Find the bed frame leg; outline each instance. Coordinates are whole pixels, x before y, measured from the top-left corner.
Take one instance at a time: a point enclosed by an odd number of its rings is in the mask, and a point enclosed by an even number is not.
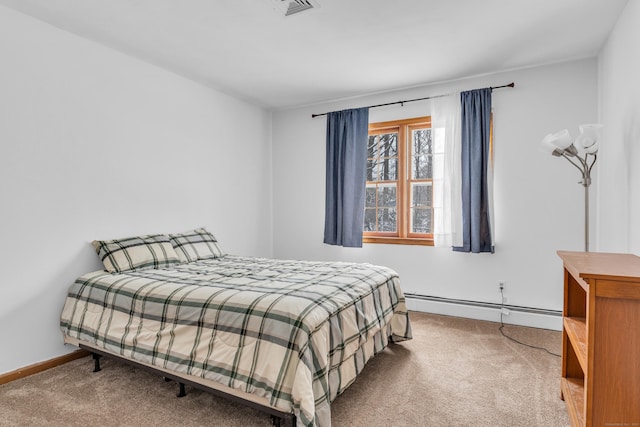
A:
[[[282,419],[283,421],[283,427],[292,427],[296,426],[296,417],[292,414],[288,414],[290,415],[286,416]]]
[[[179,391],[177,395],[175,395],[179,398],[186,396],[185,385],[184,383],[179,383]]]
[[[101,371],[100,362],[100,357],[102,356],[96,353],[91,353],[94,361],[94,368],[93,373]]]
[[[290,415],[286,415],[283,417],[279,417],[275,415],[270,415],[273,426],[278,427],[294,427],[295,423],[295,418],[291,413]]]

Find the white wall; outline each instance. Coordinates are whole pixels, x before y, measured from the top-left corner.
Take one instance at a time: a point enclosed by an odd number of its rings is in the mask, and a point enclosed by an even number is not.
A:
[[[176,232],[206,225],[219,239],[227,252],[266,256],[272,255],[271,206],[271,114],[165,71],[0,6],[0,347],[0,374],[66,353],[58,327],[59,315],[68,285],[80,274],[102,268],[88,241],[156,232]]]
[[[599,56],[600,121],[604,124],[602,143],[599,152],[600,169],[598,175],[599,196],[598,205],[598,250],[616,252],[631,252],[640,255],[640,58],[638,48],[640,44],[640,1],[629,1]]]
[[[597,64],[595,58],[555,65],[497,74],[444,84],[277,112],[273,118],[274,255],[279,258],[336,259],[384,264],[398,271],[405,291],[429,296],[486,302],[499,302],[498,280],[506,280],[507,304],[555,310],[562,309],[562,267],[555,250],[583,250],[583,188],[577,184],[580,174],[563,159],[555,158],[540,151],[539,142],[548,133],[568,127],[575,136],[579,124],[597,120]],[[367,244],[361,249],[332,247],[323,244],[324,207],[325,117],[312,119],[311,114],[446,93],[454,89],[464,90],[516,82],[516,88],[493,91],[494,126],[496,254],[464,254],[433,247]],[[429,102],[416,102],[399,106],[370,109],[370,122],[429,115]]]

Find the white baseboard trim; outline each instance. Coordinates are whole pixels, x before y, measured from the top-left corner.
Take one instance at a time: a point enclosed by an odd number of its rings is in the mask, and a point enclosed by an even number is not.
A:
[[[406,302],[408,310],[430,313],[496,322],[500,322],[501,305],[496,303],[488,303],[472,301],[449,299],[415,294],[405,293]],[[562,330],[562,315],[560,311],[505,305],[508,314],[503,314],[502,319],[503,323],[552,330]]]

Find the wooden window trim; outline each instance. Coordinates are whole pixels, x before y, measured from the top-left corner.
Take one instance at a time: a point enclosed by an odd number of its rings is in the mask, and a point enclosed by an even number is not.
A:
[[[413,245],[434,246],[433,238],[417,238],[413,237],[411,238],[407,238],[384,236],[374,236],[368,235],[363,237],[363,243],[384,244],[390,244]]]
[[[408,119],[374,123],[369,125],[369,135],[398,132],[398,177],[397,184],[396,207],[398,222],[398,228],[395,233],[383,232],[363,232],[363,243],[417,245],[434,246],[433,234],[411,233],[409,229],[411,210],[409,206],[410,196],[409,192],[412,181],[409,176],[410,172],[409,165],[410,143],[408,139],[412,130],[431,126],[431,117],[427,116]]]

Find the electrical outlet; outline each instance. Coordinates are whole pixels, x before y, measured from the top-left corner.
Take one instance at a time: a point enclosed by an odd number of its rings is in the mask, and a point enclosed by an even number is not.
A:
[[[506,281],[502,280],[498,282],[500,295],[501,297],[501,304],[505,305],[507,301],[507,297],[505,295],[505,289]]]

